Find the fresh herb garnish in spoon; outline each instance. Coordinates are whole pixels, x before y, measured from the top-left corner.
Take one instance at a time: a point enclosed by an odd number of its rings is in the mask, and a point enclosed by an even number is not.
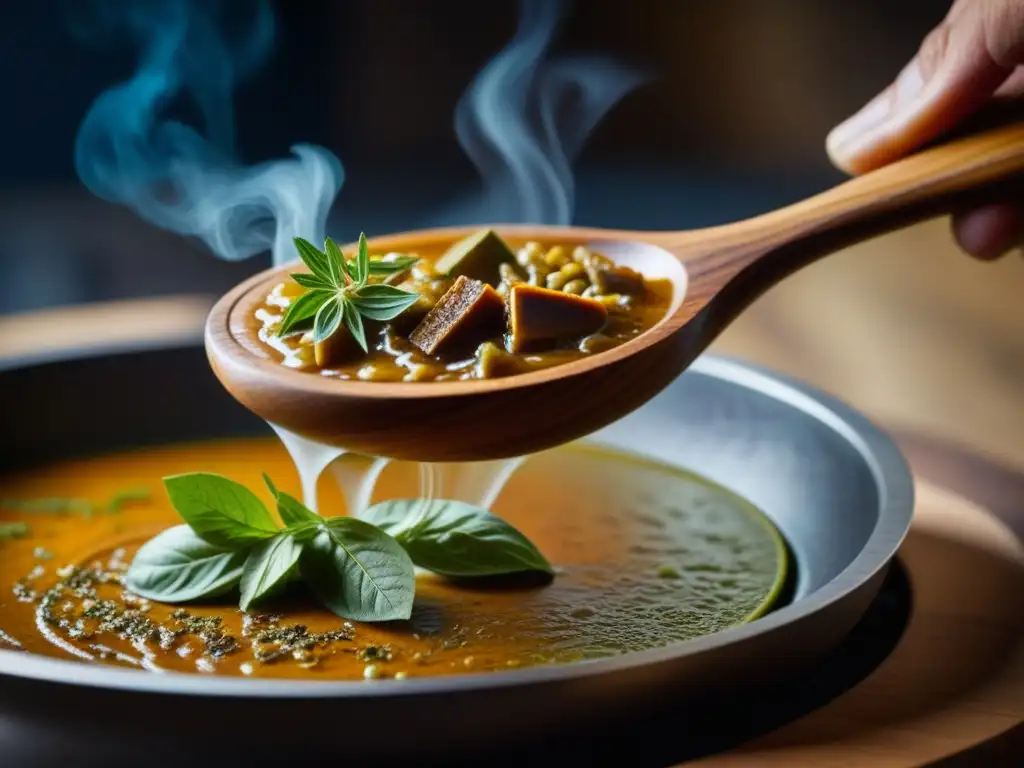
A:
[[[356,258],[347,260],[339,246],[330,238],[326,239],[323,252],[303,238],[295,238],[295,244],[301,259],[309,269],[310,273],[295,273],[290,276],[307,291],[290,304],[277,332],[279,336],[306,331],[312,326],[314,343],[320,343],[331,337],[342,327],[346,328],[364,351],[369,351],[363,319],[385,322],[396,318],[420,298],[419,294],[378,282],[370,282],[372,277],[386,276],[407,269],[419,259],[407,256],[389,260],[370,260],[365,234],[360,234]]]

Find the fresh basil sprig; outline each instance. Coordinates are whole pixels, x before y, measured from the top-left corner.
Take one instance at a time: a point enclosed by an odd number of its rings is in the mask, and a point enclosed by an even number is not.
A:
[[[420,299],[420,294],[382,283],[369,283],[370,277],[392,274],[407,269],[418,260],[414,257],[398,257],[387,260],[370,260],[365,234],[360,234],[356,258],[348,260],[334,241],[328,237],[323,252],[302,238],[295,238],[295,244],[300,257],[309,269],[310,273],[295,273],[290,276],[307,291],[289,305],[277,332],[280,336],[307,331],[312,326],[314,342],[318,343],[328,339],[344,326],[364,350],[368,351],[363,319],[385,322],[394,319]]]
[[[511,525],[483,509],[457,501],[396,500],[378,503],[356,517],[322,518],[291,495],[279,491],[268,476],[263,476],[284,526],[280,528],[258,497],[239,483],[211,473],[193,473],[165,478],[164,482],[173,505],[186,524],[166,530],[140,547],[126,574],[125,587],[143,597],[160,602],[177,603],[217,597],[237,590],[244,611],[280,593],[290,583],[300,579],[325,607],[344,618],[366,622],[404,620],[410,618],[415,595],[415,565],[445,576],[475,577],[531,571],[553,574],[553,569],[536,547]]]

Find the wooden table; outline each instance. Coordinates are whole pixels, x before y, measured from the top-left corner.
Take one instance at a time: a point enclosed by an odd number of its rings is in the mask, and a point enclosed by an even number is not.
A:
[[[761,299],[712,348],[797,376],[838,396],[891,429],[911,461],[918,479],[918,505],[912,533],[901,552],[915,592],[915,613],[893,654],[861,684],[811,714],[736,750],[692,763],[700,766],[845,768],[934,765],[1000,766],[1024,762],[1024,409],[1019,404],[1024,391],[1024,260],[1013,257],[995,265],[974,263],[957,252],[942,220],[914,228],[840,253],[803,271]],[[213,297],[170,297],[64,310],[0,319],[0,356],[154,338],[197,339]]]

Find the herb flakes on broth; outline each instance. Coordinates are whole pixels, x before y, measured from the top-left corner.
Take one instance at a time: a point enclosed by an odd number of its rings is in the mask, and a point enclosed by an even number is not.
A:
[[[125,577],[141,544],[181,522],[168,497],[156,493],[111,515],[32,515],[13,509],[0,509],[0,526],[31,522],[27,536],[0,541],[0,648],[135,668],[252,677],[366,680],[469,674],[599,658],[654,648],[729,628],[764,614],[778,598],[786,572],[786,549],[777,531],[757,509],[720,488],[674,468],[602,449],[575,445],[532,456],[513,476],[492,510],[544,553],[557,573],[553,580],[538,572],[469,580],[419,572],[409,620],[372,623],[346,620],[323,608],[299,582],[248,612],[238,609],[238,592],[182,605],[165,605],[125,590]],[[277,478],[283,490],[294,471],[281,444],[271,439],[243,439],[161,447],[60,464],[0,479],[0,498],[110,498],[126,485],[156,487],[156,478],[196,471],[222,473],[251,488],[261,487],[263,470]],[[403,499],[417,486],[417,466],[396,462],[381,474],[375,499]],[[344,511],[339,490],[323,483],[320,508],[336,513]],[[388,528],[400,539],[400,526]]]

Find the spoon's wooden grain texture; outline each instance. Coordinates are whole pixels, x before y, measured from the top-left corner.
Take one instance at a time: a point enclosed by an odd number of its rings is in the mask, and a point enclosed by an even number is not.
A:
[[[684,232],[638,232],[556,227],[495,227],[515,243],[530,239],[589,244],[596,249],[631,257],[673,278],[677,299],[670,313],[650,331],[618,348],[567,364],[507,378],[465,382],[423,383],[382,383],[338,380],[282,368],[253,336],[250,319],[254,309],[291,268],[278,268],[257,275],[225,295],[212,310],[206,329],[207,350],[213,370],[234,397],[263,418],[305,436],[362,453],[410,460],[447,461],[494,459],[531,453],[579,438],[625,415],[661,391],[757,296],[799,268],[823,256],[870,237],[970,205],[1024,192],[1024,123],[1015,123],[943,143],[794,205],[738,223]],[[477,228],[466,227],[374,238],[373,250],[416,250],[451,242]]]

